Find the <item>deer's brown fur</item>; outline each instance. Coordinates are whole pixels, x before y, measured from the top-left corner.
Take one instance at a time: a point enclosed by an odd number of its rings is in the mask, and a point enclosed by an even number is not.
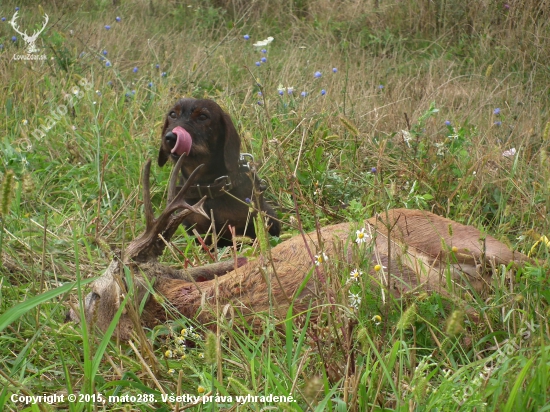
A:
[[[370,275],[374,287],[383,286],[397,296],[417,288],[436,290],[443,294],[449,294],[447,272],[451,275],[453,285],[470,285],[479,293],[488,286],[493,269],[499,265],[530,260],[526,255],[512,251],[503,243],[471,226],[466,226],[425,211],[401,209],[393,209],[358,224],[342,223],[321,228],[319,237],[316,232],[291,238],[271,250],[271,261],[261,257],[234,269],[233,262],[220,263],[186,272],[179,271],[156,262],[156,258],[162,251],[164,243],[159,243],[158,233],[166,235],[168,240],[182,215],[193,212],[200,213],[200,203],[192,207],[182,202],[182,192],[174,196],[175,172],[170,180],[169,205],[158,219],[154,219],[151,212],[147,213],[147,230],[141,237],[133,241],[127,249],[123,263],[131,267],[136,277],[136,293],[138,303],[146,294],[146,282],[139,281],[145,277],[154,282],[154,293],[185,317],[196,317],[205,322],[215,320],[213,305],[231,304],[247,316],[273,308],[276,316],[284,316],[291,302],[295,313],[303,311],[312,305],[327,303],[327,294],[320,279],[326,278],[325,265],[315,267],[313,255],[323,252],[332,259],[338,258],[351,262],[353,247],[369,247],[372,268],[377,264],[387,267],[381,273],[391,273],[390,277],[377,282],[380,274],[371,269]],[[92,292],[86,297],[85,310],[87,319],[94,320],[101,329],[105,330],[119,307],[124,290],[117,273],[122,269],[119,261],[114,260],[103,276],[94,283]],[[166,309],[156,299],[149,297],[140,318],[143,325],[150,327],[167,319]],[[127,315],[123,315],[119,321],[118,334],[122,339],[130,338],[133,326]],[[372,244],[354,246],[355,236],[354,231],[363,227],[371,237]],[[151,210],[149,193],[143,193],[146,210]],[[203,282],[192,281],[198,277],[209,279]],[[148,181],[148,166],[144,173],[144,181]],[[187,209],[173,216],[174,211],[179,208]],[[70,317],[79,318],[73,310]],[[148,191],[148,184],[144,184],[144,192]]]
[[[380,263],[386,266],[390,260],[392,275],[390,283],[393,292],[398,295],[419,286],[429,290],[445,290],[444,271],[448,268],[452,269],[453,281],[464,285],[466,279],[479,293],[488,285],[491,269],[498,265],[529,260],[525,255],[515,252],[491,236],[483,235],[475,227],[463,225],[425,211],[401,209],[394,209],[383,215],[366,220],[365,225],[372,233],[376,245],[372,254],[373,266]],[[315,284],[317,277],[313,270],[314,265],[301,236],[296,236],[272,249],[273,271],[268,261],[261,259],[248,263],[218,279],[218,304],[230,303],[237,307],[245,314],[267,311],[269,307],[267,282],[264,277],[271,272],[271,290],[274,301],[272,305],[280,311],[279,315],[284,316],[291,301],[297,311],[305,310],[309,306],[311,298],[316,299],[322,298]],[[184,316],[193,317],[199,313],[202,321],[212,320],[213,312],[206,307],[216,301],[216,280],[194,284],[184,280],[160,277],[154,288]],[[344,223],[321,228],[321,234],[325,247],[324,251],[329,257],[334,251],[334,245],[341,241],[347,242],[356,225]],[[149,325],[165,320],[165,309],[152,298],[145,307],[143,320]],[[314,252],[319,249],[316,232],[307,235],[309,249]],[[391,228],[391,258],[388,260],[388,228]],[[310,279],[297,297],[297,292],[309,273]]]

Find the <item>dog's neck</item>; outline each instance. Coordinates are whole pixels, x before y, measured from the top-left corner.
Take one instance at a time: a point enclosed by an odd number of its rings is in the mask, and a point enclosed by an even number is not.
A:
[[[210,167],[206,167],[204,172],[201,170],[193,186],[190,187],[187,198],[192,199],[196,198],[198,199],[206,195],[210,198],[215,198],[223,195],[228,192],[233,188],[238,187],[246,178],[249,182],[251,178],[255,188],[261,191],[265,190],[263,181],[257,176],[254,167],[249,163],[254,160],[251,155],[243,152],[240,157],[237,172],[230,174],[224,166],[221,169],[219,166],[215,168]],[[191,162],[182,166],[182,180],[179,181],[182,186],[190,174],[189,170],[192,168]],[[212,169],[217,170],[214,174]]]
[[[184,179],[187,180],[196,167],[205,164],[199,172],[195,181],[198,184],[205,185],[210,184],[220,177],[230,175],[222,159],[204,159],[190,158],[185,160],[181,170]]]

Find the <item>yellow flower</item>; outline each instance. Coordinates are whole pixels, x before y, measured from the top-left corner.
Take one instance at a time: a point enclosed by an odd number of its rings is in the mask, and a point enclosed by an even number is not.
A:
[[[203,394],[205,392],[205,388],[202,386],[198,386],[198,389],[197,390],[199,394]]]
[[[372,320],[375,324],[376,326],[380,325],[380,324],[382,320],[381,316],[380,315],[377,315],[373,316]]]
[[[173,369],[169,369],[168,372],[168,374],[173,375],[175,372],[175,370]]]
[[[173,355],[172,351],[170,350],[166,350],[165,355],[166,358],[171,358]]]

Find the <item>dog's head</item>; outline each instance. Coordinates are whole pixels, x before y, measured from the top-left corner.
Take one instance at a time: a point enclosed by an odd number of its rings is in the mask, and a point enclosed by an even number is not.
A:
[[[216,102],[206,99],[183,98],[177,101],[173,107],[168,111],[162,132],[162,140],[158,160],[159,166],[163,166],[169,158],[176,160],[183,155],[189,157],[183,162],[182,172],[188,176],[199,164],[205,164],[205,174],[227,174],[232,175],[237,173],[240,150],[240,138],[228,114],[224,112]]]

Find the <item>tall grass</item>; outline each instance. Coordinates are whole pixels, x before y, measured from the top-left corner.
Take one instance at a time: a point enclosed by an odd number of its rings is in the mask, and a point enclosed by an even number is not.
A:
[[[11,400],[11,394],[155,395],[157,402],[113,402],[107,409],[170,410],[177,402],[161,400],[161,394],[216,394],[226,396],[293,395],[294,403],[253,402],[235,407],[241,410],[275,407],[281,410],[544,410],[549,402],[548,245],[542,236],[550,233],[549,96],[549,6],[545,2],[525,1],[428,2],[296,1],[251,2],[133,1],[125,2],[41,2],[51,21],[37,43],[49,60],[42,63],[12,60],[12,55],[24,53],[25,44],[8,24],[16,5],[21,7],[20,26],[30,33],[42,21],[41,10],[31,2],[2,2],[0,30],[1,122],[4,133],[0,139],[0,240],[0,406],[8,411],[24,408]],[[505,268],[497,271],[490,296],[466,295],[469,305],[482,314],[480,322],[469,321],[458,303],[422,291],[396,300],[368,288],[369,281],[347,282],[352,269],[369,270],[363,255],[355,253],[354,268],[331,255],[323,288],[335,298],[332,306],[316,308],[322,315],[314,322],[306,312],[301,320],[262,315],[264,328],[258,332],[233,307],[220,322],[219,343],[213,362],[202,339],[207,326],[185,318],[159,326],[128,346],[98,335],[89,326],[64,323],[63,309],[83,299],[76,280],[99,276],[115,251],[143,230],[138,173],[146,158],[156,158],[163,116],[174,100],[181,96],[215,98],[231,115],[243,139],[243,151],[252,153],[268,186],[267,197],[279,205],[286,236],[297,232],[296,207],[305,230],[344,220],[355,222],[391,207],[424,208],[485,230],[511,246],[539,257],[540,265],[520,270],[512,280]],[[182,232],[175,242],[195,265],[209,260]],[[156,168],[153,201],[161,207],[169,170]],[[214,410],[237,405],[223,401],[194,406],[195,410]],[[60,405],[71,410],[95,409],[93,402]],[[276,39],[263,52],[251,44],[270,36]],[[255,256],[264,246],[243,246],[242,253]],[[360,297],[357,309],[350,308],[350,292]],[[155,358],[148,357],[146,339],[150,341]],[[56,114],[60,105],[67,106],[67,114]],[[353,245],[338,245],[342,253]]]

